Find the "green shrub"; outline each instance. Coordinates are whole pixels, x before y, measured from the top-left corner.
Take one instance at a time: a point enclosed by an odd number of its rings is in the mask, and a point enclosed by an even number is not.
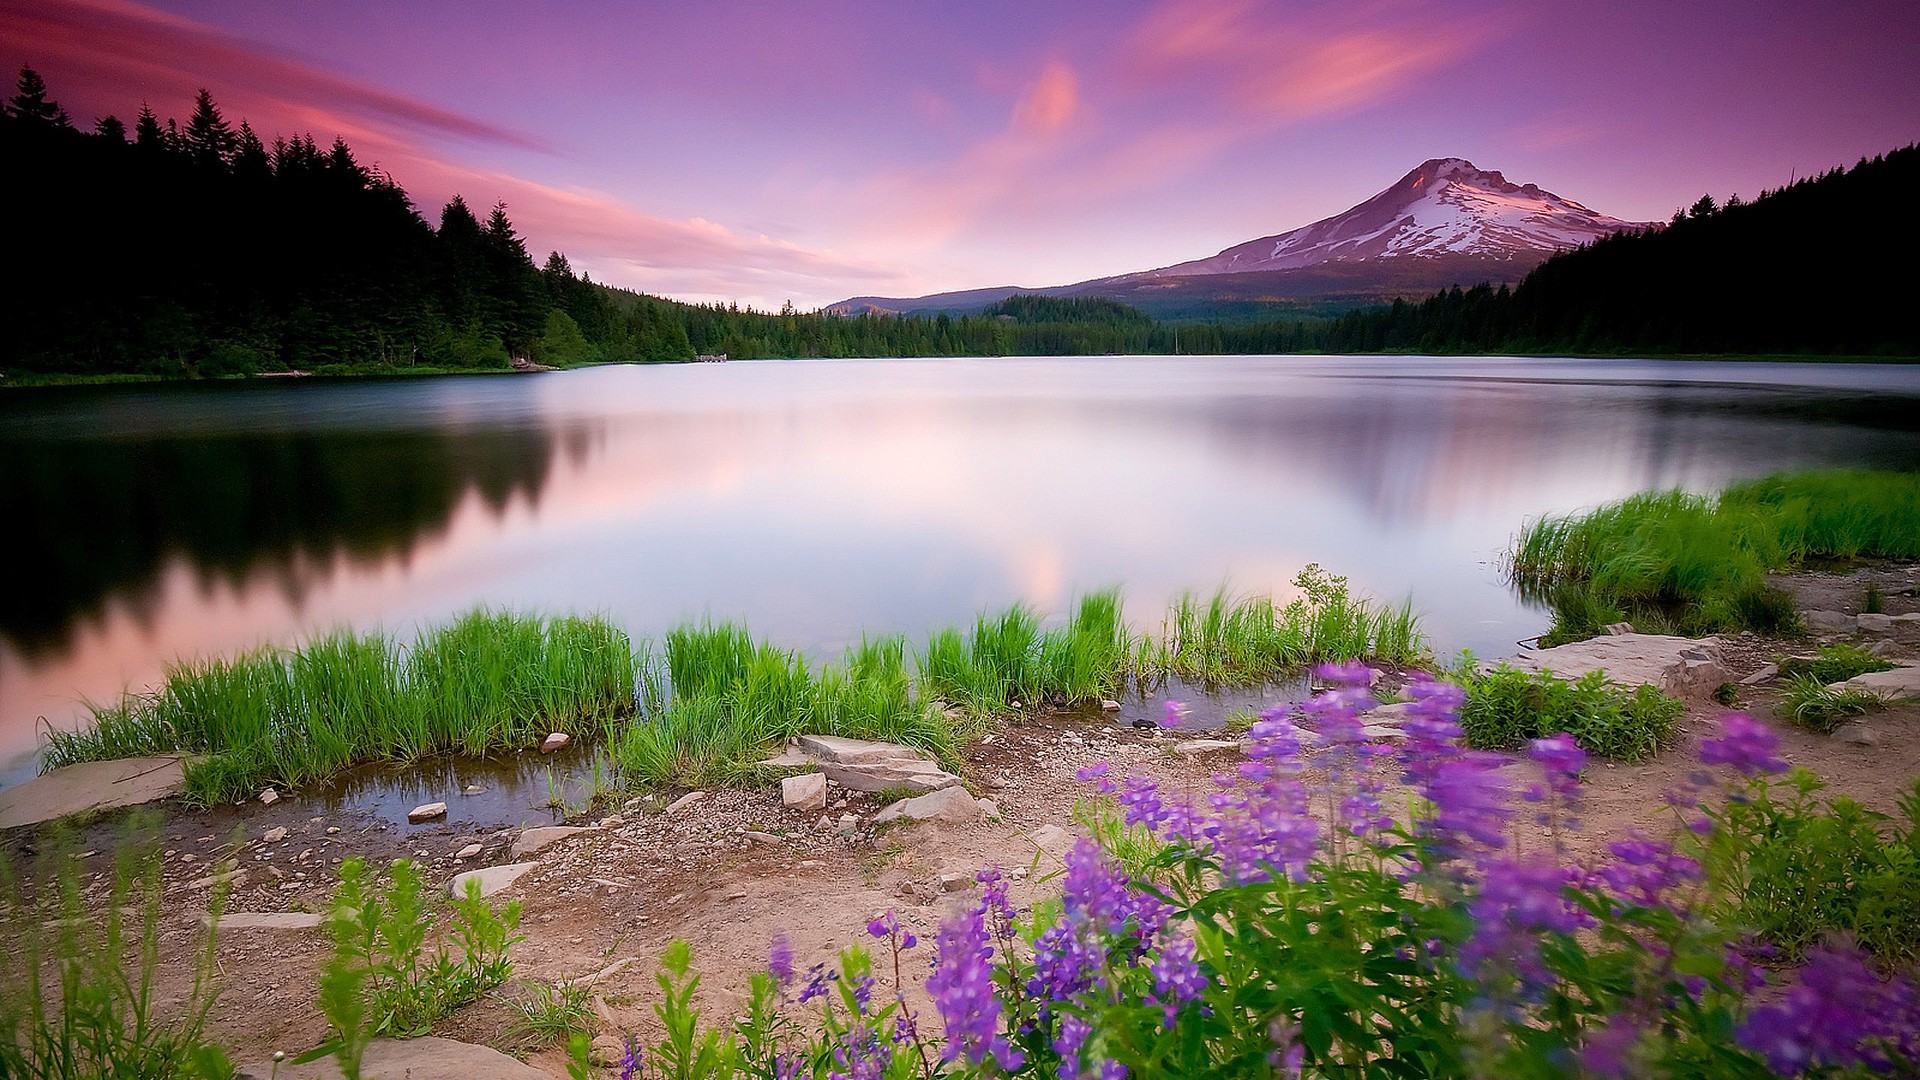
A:
[[[1813,658],[1793,657],[1783,659],[1778,666],[1781,674],[1789,678],[1806,677],[1822,685],[1847,680],[1859,674],[1890,670],[1896,666],[1883,658],[1857,646],[1846,643],[1821,645]]]
[[[1826,685],[1813,676],[1803,675],[1790,678],[1783,701],[1794,720],[1809,729],[1823,733],[1831,733],[1845,723],[1883,706],[1882,698],[1870,691]]]
[[[1677,720],[1684,712],[1684,704],[1647,685],[1629,690],[1611,682],[1598,670],[1572,681],[1544,672],[1528,673],[1503,664],[1481,675],[1466,671],[1457,674],[1467,693],[1458,717],[1466,744],[1481,749],[1518,749],[1531,740],[1567,732],[1581,748],[1593,753],[1625,761],[1643,760],[1671,740]]]

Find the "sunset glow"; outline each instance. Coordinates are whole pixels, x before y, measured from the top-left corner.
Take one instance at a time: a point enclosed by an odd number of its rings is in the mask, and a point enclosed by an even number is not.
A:
[[[1920,132],[1920,23],[1911,4],[1608,4],[1579,9],[1497,0],[1339,4],[1160,0],[1103,4],[583,4],[566,6],[91,0],[0,3],[0,63],[35,66],[79,124],[140,109],[184,118],[199,87],[263,134],[341,135],[406,187],[429,217],[455,192],[482,207],[503,199],[536,252],[559,249],[597,279],[681,298],[811,307],[863,292],[900,295],[995,284],[1047,285],[1192,259],[1340,211],[1430,156],[1460,156],[1627,220],[1662,219],[1703,192],[1748,194],[1909,142]]]

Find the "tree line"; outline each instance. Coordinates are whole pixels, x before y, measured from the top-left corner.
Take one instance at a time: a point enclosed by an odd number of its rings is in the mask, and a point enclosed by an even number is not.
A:
[[[926,317],[743,309],[735,304],[688,304],[595,283],[555,251],[537,266],[501,202],[482,216],[456,195],[430,224],[391,175],[363,164],[343,138],[322,146],[309,133],[262,139],[244,119],[235,126],[203,89],[184,125],[142,104],[131,127],[109,115],[83,130],[53,98],[39,75],[26,68],[0,111],[0,168],[13,257],[3,263],[14,316],[0,324],[0,368],[84,376],[117,373],[194,376],[294,371],[503,370],[514,357],[552,365],[689,360],[704,352],[740,358],[1145,353],[1780,352],[1920,354],[1920,329],[1902,314],[1913,292],[1920,149],[1911,146],[1744,201],[1704,198],[1660,230],[1621,234],[1547,260],[1515,288],[1478,286],[1338,315],[1245,321],[1159,322],[1125,303],[1093,297],[1014,296],[975,315]]]

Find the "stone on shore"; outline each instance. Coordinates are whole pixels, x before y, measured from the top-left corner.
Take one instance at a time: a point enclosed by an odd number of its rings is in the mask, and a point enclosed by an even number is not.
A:
[[[440,1037],[426,1036],[402,1040],[376,1039],[369,1043],[362,1059],[362,1075],[370,1078],[418,1080],[465,1080],[482,1076],[492,1080],[551,1080],[548,1074],[492,1048]],[[342,1076],[333,1057],[329,1056],[308,1064],[294,1065],[289,1061],[253,1064],[240,1069],[236,1080],[339,1080]]]
[[[800,751],[817,760],[844,765],[922,758],[921,754],[911,748],[898,744],[827,735],[804,734],[799,737],[798,744]]]
[[[558,841],[581,833],[595,831],[590,828],[581,826],[543,826],[524,829],[515,840],[511,848],[510,857],[520,859],[536,854]]]
[[[61,767],[0,792],[0,829],[39,823],[77,813],[136,805],[176,796],[183,790],[185,757],[180,755],[161,755],[82,763]]]
[[[319,913],[297,912],[228,912],[220,916],[217,926],[220,931],[237,930],[304,930],[318,928],[325,919]],[[210,920],[210,915],[202,915],[202,924]]]
[[[1677,698],[1709,695],[1731,676],[1723,661],[1716,638],[1699,639],[1638,633],[1595,638],[1509,657],[1503,662],[1523,671],[1545,671],[1571,681],[1599,669],[1613,682],[1628,688],[1647,684]]]
[[[447,812],[447,804],[443,802],[434,802],[417,806],[408,812],[408,819],[410,823],[419,823],[445,816]]]
[[[803,811],[823,810],[827,803],[827,776],[823,773],[816,772],[785,778],[781,781],[783,805]]]
[[[665,815],[673,815],[706,799],[708,794],[705,790],[694,790],[686,793],[667,805],[664,811]]]
[[[1802,620],[1809,630],[1824,632],[1853,632],[1858,626],[1854,616],[1842,612],[1826,610],[1808,610],[1801,613]]]
[[[1218,751],[1239,749],[1240,744],[1236,741],[1203,738],[1186,740],[1175,744],[1169,749],[1172,753],[1182,756],[1195,756]]]
[[[981,807],[975,798],[962,787],[947,787],[922,795],[897,801],[883,809],[873,818],[874,824],[881,825],[900,820],[962,823],[976,819],[981,815]]]
[[[1865,673],[1835,684],[1835,688],[1843,691],[1856,690],[1871,693],[1886,702],[1920,699],[1920,667],[1904,666],[1885,671]]]
[[[481,897],[490,896],[509,887],[522,876],[537,867],[537,863],[524,862],[485,867],[463,872],[454,876],[449,886],[450,896],[459,897],[464,896],[467,880],[479,881]]]
[[[544,739],[539,748],[541,753],[548,754],[560,750],[569,744],[571,739],[568,734],[561,732],[552,732]]]
[[[850,790],[866,792],[876,792],[899,788],[926,792],[955,787],[961,783],[960,778],[941,769],[937,763],[917,758],[900,758],[889,760],[845,764],[823,763],[823,771],[830,780]]]

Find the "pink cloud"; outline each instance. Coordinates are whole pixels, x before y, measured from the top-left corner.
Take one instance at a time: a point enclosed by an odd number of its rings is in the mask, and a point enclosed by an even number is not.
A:
[[[1077,81],[1072,70],[1066,65],[1056,60],[1048,64],[1014,108],[1013,127],[1024,134],[1034,136],[1052,136],[1060,133],[1074,121],[1080,105]]]

